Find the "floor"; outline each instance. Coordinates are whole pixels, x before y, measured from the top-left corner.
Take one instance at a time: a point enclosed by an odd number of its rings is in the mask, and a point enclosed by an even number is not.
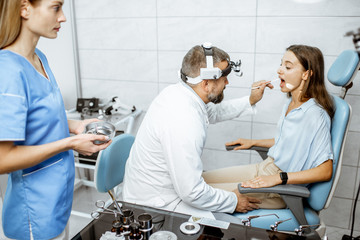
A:
[[[104,193],[98,193],[95,188],[81,186],[74,192],[73,210],[85,213],[89,215],[89,218],[77,216],[72,214],[69,221],[69,233],[70,239],[78,233],[82,229],[92,220],[90,217],[90,213],[97,209],[94,203],[98,200],[103,200],[105,201],[109,199],[108,195]],[[327,227],[327,236],[329,240],[337,240],[341,239],[344,234],[350,235],[350,230],[334,227]],[[2,233],[2,229],[0,229],[0,240],[7,240]],[[353,236],[360,236],[360,232],[354,232]],[[0,219],[0,225],[1,223],[1,217]]]

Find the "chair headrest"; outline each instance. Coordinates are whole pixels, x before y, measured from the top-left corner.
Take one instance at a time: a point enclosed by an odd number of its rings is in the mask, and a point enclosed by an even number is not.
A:
[[[359,60],[359,56],[357,52],[353,50],[345,50],[340,54],[330,68],[327,77],[330,82],[336,86],[346,86],[352,82],[354,76],[358,70]]]

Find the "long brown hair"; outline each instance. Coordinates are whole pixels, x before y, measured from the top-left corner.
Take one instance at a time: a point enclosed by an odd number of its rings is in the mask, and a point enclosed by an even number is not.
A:
[[[20,14],[22,3],[23,5],[23,0],[0,0],[0,49],[4,48],[10,45],[15,42],[20,33],[22,21],[21,14]],[[31,5],[40,0],[28,0]]]
[[[285,50],[293,52],[299,61],[306,71],[309,71],[308,79],[305,83],[304,87],[300,96],[300,100],[314,98],[318,104],[322,106],[326,111],[331,119],[334,115],[335,111],[333,102],[331,97],[326,88],[324,78],[324,60],[322,52],[318,48],[304,45],[292,45]]]

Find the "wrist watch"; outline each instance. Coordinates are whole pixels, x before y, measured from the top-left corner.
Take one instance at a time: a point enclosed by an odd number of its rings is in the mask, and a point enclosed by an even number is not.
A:
[[[282,184],[283,185],[287,184],[288,178],[288,176],[286,172],[280,172],[280,177],[282,181],[281,185]]]

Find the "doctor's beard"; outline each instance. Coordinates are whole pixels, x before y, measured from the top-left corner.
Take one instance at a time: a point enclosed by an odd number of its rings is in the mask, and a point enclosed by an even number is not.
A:
[[[222,101],[224,98],[224,93],[223,91],[225,90],[221,91],[222,92],[216,95],[213,93],[208,94],[208,96],[207,96],[209,101],[215,104],[217,104],[221,102],[222,102]]]

